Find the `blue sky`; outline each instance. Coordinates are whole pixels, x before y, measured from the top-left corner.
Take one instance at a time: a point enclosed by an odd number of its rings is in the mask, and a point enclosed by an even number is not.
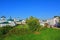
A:
[[[17,17],[21,17],[19,18],[24,19],[30,16],[32,16],[36,17],[40,19],[47,19],[51,18],[56,15],[59,16],[60,16],[60,0],[0,0],[0,18],[2,16],[6,16],[7,17],[12,16],[13,18]]]

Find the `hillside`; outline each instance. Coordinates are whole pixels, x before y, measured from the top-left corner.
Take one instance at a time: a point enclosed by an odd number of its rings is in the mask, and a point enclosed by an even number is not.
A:
[[[20,26],[16,27],[14,29],[10,30],[10,32],[6,34],[4,40],[60,40],[60,29],[56,29],[48,28],[43,28],[42,31],[41,29],[39,34],[37,34],[33,33],[35,32],[30,32],[30,30],[26,28],[19,28]],[[24,27],[23,25],[22,27]]]

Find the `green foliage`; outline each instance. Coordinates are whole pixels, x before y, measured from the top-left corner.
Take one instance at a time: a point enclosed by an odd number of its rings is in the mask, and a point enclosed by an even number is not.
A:
[[[9,30],[10,30],[14,27],[9,26],[5,26],[4,28],[3,26],[3,34],[5,34],[9,32]]]
[[[4,35],[10,31],[8,30],[10,30],[14,27],[8,26],[4,26],[6,27],[1,27],[0,30],[0,36],[3,35]]]
[[[3,34],[3,28],[0,27],[0,36],[4,35]]]
[[[30,18],[26,19],[26,23],[27,23],[31,31],[39,31],[40,26],[39,19],[36,18],[31,16]]]
[[[11,30],[10,31],[8,34],[8,35],[12,35],[12,34],[16,35],[20,36],[18,35],[23,35],[31,33],[29,29],[25,28],[15,28]]]
[[[10,29],[11,31],[12,27],[8,26],[4,26],[6,27],[0,27],[0,40],[3,40],[4,35],[9,32]]]
[[[12,32],[11,34],[13,35],[7,36],[3,39],[6,40],[60,40],[60,29],[55,29],[49,28],[45,28],[41,30],[40,33],[41,34],[32,34],[34,33],[23,35],[18,35],[18,37],[15,33],[15,36]],[[20,33],[19,32],[19,34],[20,34]]]
[[[26,24],[24,25],[20,24],[22,25],[17,25],[16,28],[28,28],[28,25]]]

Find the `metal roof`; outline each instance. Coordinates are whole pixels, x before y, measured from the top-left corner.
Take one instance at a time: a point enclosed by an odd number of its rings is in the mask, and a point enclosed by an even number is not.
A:
[[[0,24],[9,24],[9,22],[3,22],[1,23]]]

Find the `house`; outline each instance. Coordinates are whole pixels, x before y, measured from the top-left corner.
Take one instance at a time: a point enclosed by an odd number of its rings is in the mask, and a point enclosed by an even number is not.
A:
[[[52,27],[56,26],[59,21],[59,17],[55,17],[50,19],[44,20],[40,20],[40,25],[45,26],[44,24],[47,23],[48,25],[48,27]]]
[[[13,19],[7,19],[6,21],[6,19],[3,15],[0,20],[0,27],[3,27],[8,25],[11,26],[15,26],[16,25]]]
[[[0,19],[0,23],[5,22],[7,21],[5,16],[2,16]]]
[[[0,22],[0,27],[8,26],[8,25],[12,27],[16,25],[15,24],[14,22],[8,23],[10,22],[2,22],[1,24]]]
[[[6,26],[10,24],[7,22],[2,22],[1,24],[0,22],[0,27]]]
[[[15,21],[16,24],[26,24],[25,20],[18,20],[20,21]]]
[[[15,26],[16,24],[13,19],[9,19],[7,20],[10,26]]]
[[[59,17],[55,17],[51,19],[49,19],[46,21],[51,27],[55,27],[53,26],[56,25],[59,21]]]
[[[26,21],[22,19],[22,20],[14,18],[14,22],[17,24],[26,24]]]
[[[22,20],[18,20],[20,21],[15,21],[16,24],[22,24]]]
[[[26,20],[22,20],[22,24],[26,24]]]
[[[44,21],[43,20],[39,20],[40,24],[40,25],[44,26]]]
[[[44,28],[45,24],[46,23],[48,23],[46,21],[48,20],[40,20],[40,26],[41,24]]]

